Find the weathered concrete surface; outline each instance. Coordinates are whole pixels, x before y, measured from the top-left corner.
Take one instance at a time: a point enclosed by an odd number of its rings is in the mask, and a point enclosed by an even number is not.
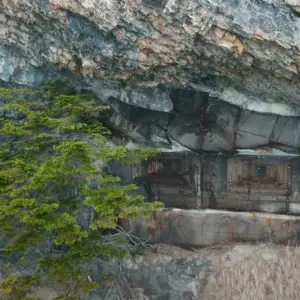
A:
[[[268,213],[259,213],[233,212],[217,210],[188,210],[172,209],[170,210],[157,212],[151,220],[141,220],[137,223],[131,224],[131,228],[133,232],[143,239],[153,243],[165,243],[189,246],[205,246],[217,244],[221,242],[238,241],[272,241],[278,243],[288,243],[288,241],[297,241],[300,230],[300,217],[296,216],[282,215],[276,215]]]
[[[2,0],[0,4],[0,75],[1,85],[14,83],[29,86],[38,86],[49,81],[64,78],[79,88],[92,90],[103,103],[109,100],[114,112],[106,121],[108,125],[124,135],[141,143],[172,148],[179,144],[192,150],[231,151],[236,147],[251,148],[273,143],[276,147],[299,149],[299,119],[288,117],[300,115],[299,102],[300,32],[299,1],[283,0],[243,1],[179,0]],[[251,110],[266,113],[286,115],[279,120],[274,116],[251,114]],[[238,106],[224,106],[223,100]],[[125,108],[130,112],[129,116],[120,113]],[[246,110],[241,113],[239,106]]]

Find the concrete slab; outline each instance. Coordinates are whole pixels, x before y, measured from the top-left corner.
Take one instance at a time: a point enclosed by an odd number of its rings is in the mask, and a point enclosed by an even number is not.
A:
[[[283,215],[268,213],[235,212],[219,210],[195,210],[165,209],[154,213],[151,219],[141,219],[135,222],[131,222],[128,229],[134,234],[142,240],[152,243],[164,243],[177,245],[196,246],[204,246],[233,241],[272,241],[278,243],[285,243],[296,240],[299,232],[300,234],[300,216]]]

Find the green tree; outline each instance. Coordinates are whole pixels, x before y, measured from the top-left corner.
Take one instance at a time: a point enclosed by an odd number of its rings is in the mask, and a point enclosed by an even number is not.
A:
[[[100,256],[105,258],[120,257],[126,253],[122,240],[118,240],[113,243],[104,243],[107,232],[115,231],[119,218],[135,218],[142,215],[149,215],[152,210],[162,206],[158,202],[146,203],[142,197],[132,192],[138,187],[134,185],[121,185],[118,177],[111,176],[100,166],[113,160],[118,160],[128,163],[135,163],[156,155],[159,151],[152,149],[129,149],[125,147],[108,147],[106,141],[109,132],[99,120],[99,116],[110,108],[97,104],[91,94],[72,93],[65,86],[53,84],[38,90],[14,89],[0,89],[3,105],[0,112],[0,230],[2,245],[0,252],[0,257],[7,262],[3,271],[3,278],[0,282],[0,292],[6,294],[9,299],[24,299],[33,288],[40,285],[52,285],[61,289],[62,293],[59,299],[79,299],[100,286],[101,280],[88,277],[88,266],[96,256]],[[27,265],[34,253],[34,265],[25,272],[18,272],[20,265]],[[92,215],[87,227],[85,224],[88,216]]]

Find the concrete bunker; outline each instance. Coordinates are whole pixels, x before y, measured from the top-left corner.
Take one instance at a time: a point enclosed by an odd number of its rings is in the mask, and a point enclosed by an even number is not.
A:
[[[147,201],[162,201],[166,207],[184,209],[212,209],[251,212],[263,212],[287,214],[300,214],[299,182],[300,178],[300,157],[295,154],[288,154],[280,150],[268,149],[258,150],[239,150],[236,155],[213,154],[198,154],[191,151],[183,152],[164,152],[156,158],[139,165],[121,165],[117,163],[112,164],[111,168],[114,173],[120,176],[124,182],[133,182],[139,186],[139,193],[143,194]]]

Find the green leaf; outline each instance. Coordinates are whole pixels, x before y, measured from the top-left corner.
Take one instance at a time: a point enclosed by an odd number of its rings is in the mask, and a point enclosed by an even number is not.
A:
[[[137,218],[142,215],[150,215],[153,210],[162,206],[159,202],[145,203],[143,196],[134,194],[138,187],[133,184],[123,185],[119,177],[112,176],[101,170],[98,163],[109,163],[117,160],[129,164],[136,163],[157,155],[158,149],[130,149],[122,147],[107,147],[107,136],[110,132],[100,121],[101,114],[110,108],[106,106],[98,105],[91,93],[76,93],[64,83],[57,82],[48,85],[39,90],[21,89],[0,89],[0,96],[5,99],[1,108],[0,127],[0,234],[4,241],[0,250],[7,263],[7,274],[0,283],[0,291],[8,295],[8,299],[25,299],[34,287],[41,285],[53,285],[63,292],[57,299],[80,299],[98,287],[101,279],[87,280],[89,265],[98,255],[107,259],[127,254],[123,239],[113,236],[111,244],[106,242],[107,234],[115,234],[119,218]],[[27,270],[30,275],[18,275],[24,273],[23,267],[30,265],[30,259],[34,266]]]

